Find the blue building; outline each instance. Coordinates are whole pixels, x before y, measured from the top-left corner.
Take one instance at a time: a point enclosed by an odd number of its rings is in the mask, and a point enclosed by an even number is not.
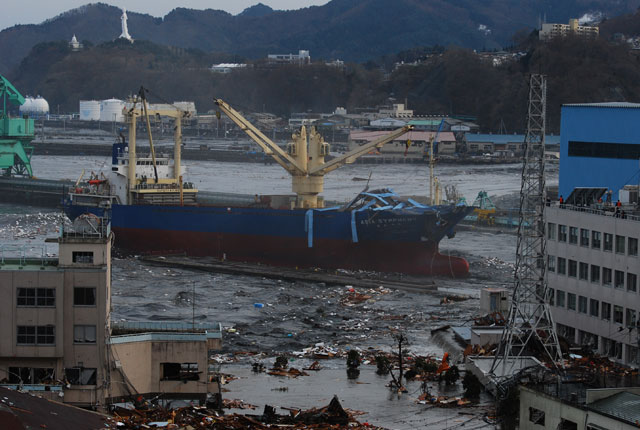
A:
[[[629,184],[637,184],[640,180],[640,104],[615,102],[610,103],[574,104],[563,105],[561,113],[561,135],[559,193],[566,199],[575,187],[606,187],[612,191],[612,198],[614,202],[618,199],[618,190]]]

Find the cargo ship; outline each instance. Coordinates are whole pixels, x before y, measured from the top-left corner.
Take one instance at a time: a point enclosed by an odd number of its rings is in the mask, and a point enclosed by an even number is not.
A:
[[[182,181],[184,171],[180,161],[181,140],[181,120],[188,114],[170,106],[147,105],[143,97],[125,110],[129,128],[129,139],[114,144],[111,170],[105,174],[95,175],[72,189],[65,201],[65,212],[72,219],[86,213],[109,218],[117,247],[130,253],[184,253],[190,256],[210,256],[225,260],[266,264],[275,266],[396,272],[414,275],[441,275],[459,277],[468,275],[470,265],[461,257],[440,255],[438,247],[441,238],[453,236],[456,224],[471,212],[471,208],[464,205],[424,205],[410,198],[403,198],[388,189],[370,191],[366,189],[347,204],[326,208],[320,195],[325,174],[405,133],[407,128],[397,130],[373,143],[324,163],[329,147],[313,128],[308,136],[304,127],[297,133],[286,151],[277,146],[228,105],[218,99],[217,105],[270,155],[291,174],[294,195],[200,195],[192,183]],[[156,157],[151,136],[149,157],[136,156],[136,119],[148,119],[149,115],[171,116],[175,121],[174,157]]]

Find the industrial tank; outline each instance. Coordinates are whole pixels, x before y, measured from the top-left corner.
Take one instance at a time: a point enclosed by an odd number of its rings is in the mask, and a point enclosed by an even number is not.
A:
[[[109,122],[124,122],[123,107],[124,109],[125,104],[122,100],[114,99],[109,99],[107,100],[103,100],[100,105],[100,121]]]
[[[47,101],[40,96],[35,97],[37,98],[30,97],[26,97],[24,104],[20,106],[19,110],[22,115],[26,115],[37,118],[40,117],[45,116],[49,114],[49,105]]]
[[[190,101],[176,101],[173,103],[173,107],[174,106],[185,112],[188,112],[195,116],[197,112],[196,110],[195,103]]]
[[[79,119],[82,121],[100,121],[101,105],[100,101],[92,100],[81,100],[79,103]]]

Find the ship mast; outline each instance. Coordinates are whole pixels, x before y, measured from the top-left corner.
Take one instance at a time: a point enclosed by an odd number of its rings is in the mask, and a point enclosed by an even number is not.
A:
[[[215,99],[216,105],[253,140],[270,156],[292,176],[292,190],[297,196],[296,208],[316,208],[321,207],[322,203],[318,201],[318,195],[323,191],[324,181],[324,175],[346,164],[351,164],[358,158],[375,148],[379,149],[387,143],[401,136],[414,127],[408,125],[398,129],[374,141],[361,146],[341,156],[325,162],[325,158],[329,153],[329,146],[313,126],[308,134],[305,126],[301,127],[300,131],[294,133],[287,152],[283,150],[228,104],[220,99]]]

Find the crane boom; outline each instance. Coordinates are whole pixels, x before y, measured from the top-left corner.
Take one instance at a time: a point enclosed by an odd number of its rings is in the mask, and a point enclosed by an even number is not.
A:
[[[142,101],[144,115],[146,123],[147,131],[152,159],[153,167],[154,169],[155,181],[158,182],[158,175],[156,161],[155,153],[155,149],[153,143],[149,116],[146,98],[145,92],[146,90],[141,86],[139,94]]]
[[[242,115],[221,99],[215,99],[214,101],[217,106],[253,140],[262,148],[265,153],[270,156],[284,168],[293,174],[296,170],[298,174],[306,174],[306,169],[302,168],[299,163],[266,136],[259,130],[245,119]]]
[[[397,129],[391,133],[380,138],[374,141],[361,146],[316,168],[309,171],[309,175],[323,175],[332,171],[346,164],[350,164],[357,158],[367,153],[374,148],[379,148],[408,132],[413,129],[413,126],[408,125],[401,128]]]

